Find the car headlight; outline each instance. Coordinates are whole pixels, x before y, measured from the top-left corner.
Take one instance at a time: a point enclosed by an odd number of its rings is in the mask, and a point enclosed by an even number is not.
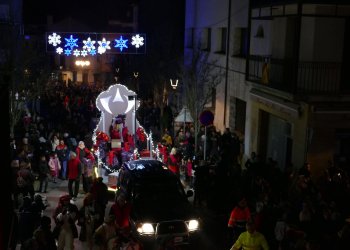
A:
[[[191,232],[196,231],[199,229],[199,221],[194,219],[195,220],[191,220],[187,221],[188,230]]]
[[[150,223],[140,223],[137,228],[137,231],[141,234],[147,234],[149,235],[154,234],[154,228],[152,224]]]

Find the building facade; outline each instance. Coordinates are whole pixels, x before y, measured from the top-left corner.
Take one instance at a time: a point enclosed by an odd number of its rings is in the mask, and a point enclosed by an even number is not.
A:
[[[293,163],[294,168],[300,168],[305,161],[310,162],[316,177],[332,162],[339,164],[349,163],[350,109],[349,104],[350,92],[349,77],[346,73],[349,69],[349,15],[350,6],[344,1],[290,1],[260,1],[256,0],[244,1],[233,0],[211,1],[192,0],[187,2],[186,15],[186,30],[212,30],[210,38],[211,44],[217,43],[218,39],[213,31],[220,25],[227,30],[226,51],[221,55],[226,76],[216,90],[215,126],[221,130],[228,126],[244,137],[244,154],[247,158],[252,151],[257,152],[264,160],[270,157],[277,162],[281,169]],[[187,44],[190,32],[186,32],[185,45]],[[208,52],[214,54],[214,49]]]

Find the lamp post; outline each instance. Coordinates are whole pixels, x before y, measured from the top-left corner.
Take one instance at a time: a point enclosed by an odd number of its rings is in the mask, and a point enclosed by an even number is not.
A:
[[[176,103],[175,104],[176,110],[178,110],[178,96],[176,91],[177,89],[179,80],[178,79],[172,80],[174,79],[170,79],[170,84],[174,91],[173,93],[173,97],[172,99],[174,103],[174,99],[176,99]]]
[[[138,84],[138,80],[139,72],[133,72],[133,75],[135,79],[135,92],[138,92],[139,88]]]
[[[171,78],[170,81],[170,83],[172,88],[173,88],[175,91],[178,85],[178,79],[174,80],[174,82]]]

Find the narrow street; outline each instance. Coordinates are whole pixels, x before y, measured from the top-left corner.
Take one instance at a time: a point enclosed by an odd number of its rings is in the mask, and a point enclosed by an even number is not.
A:
[[[202,221],[202,230],[199,235],[198,245],[194,247],[194,246],[185,249],[189,249],[196,250],[194,249],[209,250],[219,250],[226,249],[224,245],[225,245],[226,233],[225,229],[227,221],[225,216],[219,216],[215,215],[209,210],[204,207],[196,207],[197,212],[200,214]],[[57,183],[49,182],[48,189],[48,193],[41,193],[41,195],[47,199],[49,205],[44,212],[44,215],[49,216],[52,221],[51,227],[54,228],[54,222],[52,216],[58,204],[59,197],[68,194],[68,181],[58,179]],[[78,208],[82,208],[84,196],[82,189],[82,185],[80,185],[80,191],[76,201],[74,202]],[[75,239],[74,244],[75,250],[82,250],[88,248],[79,239]],[[106,213],[108,213],[110,208],[113,203],[113,199],[111,198],[108,204],[106,209]],[[189,188],[181,177],[183,183],[185,186],[185,190]],[[189,200],[192,204],[194,198],[190,196]],[[20,245],[15,249],[20,250]],[[78,226],[78,231],[80,231],[80,227]]]

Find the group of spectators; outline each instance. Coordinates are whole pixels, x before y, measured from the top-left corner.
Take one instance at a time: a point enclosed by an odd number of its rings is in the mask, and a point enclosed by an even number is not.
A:
[[[232,216],[232,210],[240,206],[240,201],[245,200],[245,209],[249,209],[249,215],[241,225],[241,232],[246,230],[244,222],[254,222],[254,229],[262,233],[271,249],[350,249],[350,232],[349,227],[350,207],[348,203],[350,192],[350,183],[348,170],[331,164],[322,178],[314,179],[307,163],[303,167],[279,166],[272,158],[264,159],[254,152],[248,160],[242,161],[242,144],[238,137],[227,128],[222,135],[213,127],[208,128],[206,139],[203,127],[197,135],[192,127],[186,127],[176,132],[173,139],[169,131],[165,131],[159,142],[162,159],[176,174],[185,175],[187,183],[195,189],[195,206],[205,207],[222,219],[224,227],[228,228],[228,235],[222,238],[222,246],[228,249],[239,236],[236,229],[238,224]],[[78,150],[80,141],[88,148],[92,147],[91,138],[98,114],[94,102],[101,89],[72,86],[68,89],[63,86],[57,86],[40,98],[40,104],[34,103],[29,107],[30,116],[26,115],[16,128],[14,138],[10,140],[11,158],[11,167],[13,171],[12,187],[14,207],[18,209],[20,223],[25,223],[26,219],[21,220],[21,215],[27,215],[29,211],[33,211],[32,204],[41,200],[34,191],[46,193],[48,180],[67,179],[72,185],[77,179],[69,177],[69,162],[75,153],[79,159],[79,152],[88,152]],[[30,214],[34,214],[35,225],[31,227],[31,232],[40,227],[44,232],[49,226],[49,220],[41,215],[44,207]],[[89,177],[82,181],[85,193],[90,194],[93,183],[89,175],[84,176]],[[103,221],[104,216],[99,214],[97,226],[108,225],[110,220]],[[24,242],[28,235],[19,233],[14,241]],[[70,199],[77,195],[77,181],[74,192],[70,187],[69,192]],[[86,200],[87,207],[96,201],[87,195]],[[77,222],[81,215],[73,219]],[[195,136],[198,144],[195,149]],[[19,203],[21,194],[23,198]],[[58,214],[54,219],[56,223]]]
[[[196,136],[192,127],[178,130],[173,139],[166,130],[164,133],[160,151],[163,161],[171,166],[172,172],[183,174],[188,185],[195,190],[194,205],[208,208],[212,213],[217,215],[227,227],[227,235],[221,238],[223,248],[229,249],[244,231],[246,239],[248,230],[262,233],[266,243],[263,248],[286,250],[297,249],[350,249],[350,206],[348,202],[350,195],[350,186],[349,169],[337,166],[332,162],[320,178],[315,178],[310,170],[310,164],[306,163],[299,168],[292,165],[280,166],[271,158],[264,159],[253,151],[251,157],[245,160],[241,156],[242,143],[236,135],[228,129],[222,134],[212,126],[207,130],[207,138],[204,137],[204,127]],[[244,245],[241,238],[231,249],[238,249]],[[197,135],[198,147],[195,151],[194,139]],[[204,150],[206,154],[206,161],[203,160]],[[177,170],[174,166],[178,166]]]

